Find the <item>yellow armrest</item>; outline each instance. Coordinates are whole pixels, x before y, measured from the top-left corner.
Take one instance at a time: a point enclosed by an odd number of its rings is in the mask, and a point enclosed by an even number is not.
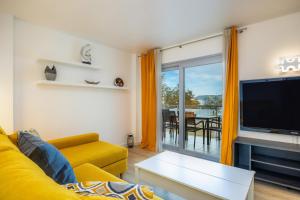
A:
[[[86,133],[88,134],[83,134],[72,136],[61,138],[47,141],[53,145],[57,148],[60,149],[69,147],[84,144],[99,141],[99,135],[96,133]]]
[[[85,163],[74,168],[74,172],[76,176],[78,182],[91,181],[99,181],[106,182],[104,181],[121,182],[125,182],[125,181],[99,168],[94,165],[89,163]]]

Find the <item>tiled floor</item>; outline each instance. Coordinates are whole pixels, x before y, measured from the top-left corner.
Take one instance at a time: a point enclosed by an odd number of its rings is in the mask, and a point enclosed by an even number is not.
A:
[[[194,133],[189,133],[188,139],[185,145],[185,147],[187,150],[194,151],[219,159],[221,141],[216,137],[216,133],[212,133],[212,137],[211,140],[210,145],[207,145],[206,140],[207,142],[206,137],[204,140],[204,144],[203,145],[203,140],[202,131],[198,131],[197,133],[195,147],[194,149]],[[170,134],[168,129],[167,128],[166,135],[166,136],[163,142],[165,144],[176,146],[178,145],[178,140],[177,138],[177,143],[175,143],[175,136],[172,134]]]

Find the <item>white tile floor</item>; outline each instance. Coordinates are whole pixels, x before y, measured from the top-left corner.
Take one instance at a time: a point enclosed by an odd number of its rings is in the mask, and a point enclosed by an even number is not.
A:
[[[203,140],[202,131],[198,131],[197,133],[196,140],[195,149],[194,146],[194,133],[189,133],[188,140],[185,145],[185,147],[187,150],[194,151],[219,159],[220,153],[220,149],[221,141],[216,138],[217,134],[213,132],[211,140],[210,145],[207,145],[206,141],[206,137],[205,139],[205,143],[203,145]],[[174,136],[168,132],[170,131],[167,128],[166,132],[166,136],[163,142],[165,144],[176,146],[178,146],[178,138],[177,140],[177,144],[175,144],[175,136]]]

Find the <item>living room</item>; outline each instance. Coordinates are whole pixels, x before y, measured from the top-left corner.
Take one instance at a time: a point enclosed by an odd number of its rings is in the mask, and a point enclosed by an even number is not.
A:
[[[258,1],[218,0],[208,1],[200,0],[172,1],[120,0],[116,1],[102,0],[43,0],[2,0],[0,4],[0,128],[0,172],[1,182],[0,199],[180,199],[300,199],[300,127],[297,122],[297,101],[300,97],[297,91],[300,81],[300,2],[296,0],[264,0]]]

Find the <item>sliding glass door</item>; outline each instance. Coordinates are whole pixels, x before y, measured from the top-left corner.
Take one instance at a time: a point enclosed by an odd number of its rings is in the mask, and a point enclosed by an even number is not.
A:
[[[162,72],[161,77],[161,91],[162,97],[161,95],[162,105],[162,142],[165,144],[174,146],[178,146],[179,126],[179,121],[178,117],[179,109],[179,72],[178,67],[174,67],[176,68],[170,68]]]
[[[222,120],[223,79],[223,67],[221,54],[208,57],[179,62],[163,66],[161,89],[162,99],[162,136],[163,148],[197,156],[213,160],[218,160],[220,151],[220,147]]]
[[[222,71],[222,63],[215,63],[185,68],[185,135],[186,133],[185,149],[202,153],[212,157],[219,157],[220,148],[222,101],[223,86]]]

